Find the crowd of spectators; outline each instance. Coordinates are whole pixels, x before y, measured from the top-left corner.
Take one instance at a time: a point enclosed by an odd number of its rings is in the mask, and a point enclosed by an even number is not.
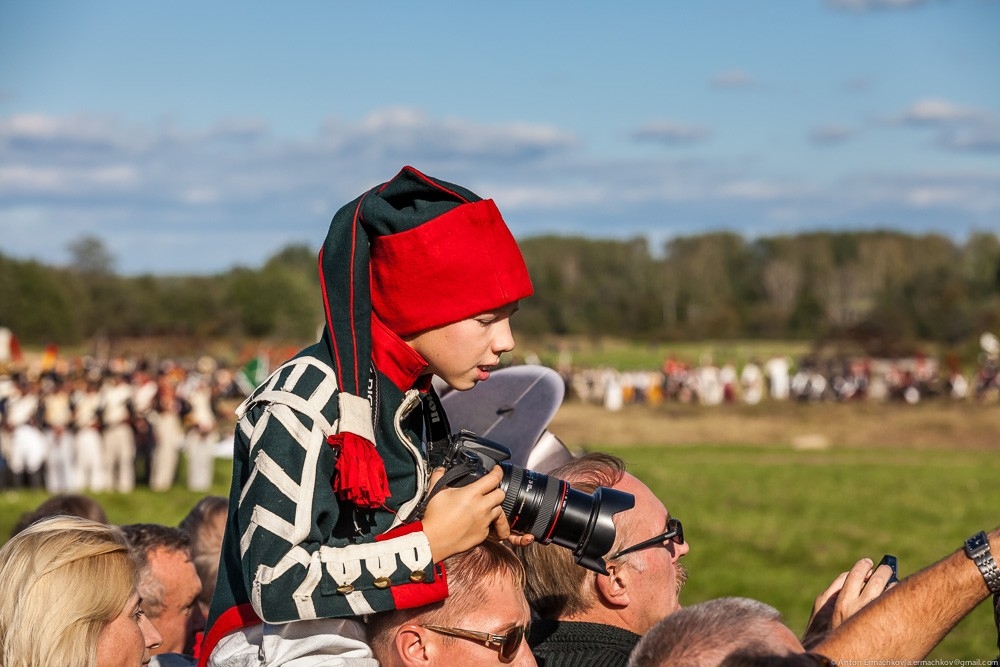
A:
[[[445,560],[450,592],[444,602],[370,615],[366,640],[381,665],[519,664],[657,667],[671,665],[851,664],[856,659],[919,660],[992,590],[1000,591],[1000,571],[991,584],[961,549],[899,584],[899,594],[888,595],[889,570],[864,558],[817,597],[812,619],[801,639],[785,626],[778,611],[753,599],[722,598],[683,608],[678,598],[689,573],[681,560],[689,551],[681,521],[615,457],[595,452],[547,472],[588,493],[602,486],[633,494],[636,509],[614,517],[617,533],[603,576],[577,566],[570,549],[534,544],[513,547],[489,541]],[[18,594],[0,605],[19,605],[30,597],[33,606],[23,612],[41,616],[58,607],[61,615],[44,623],[71,624],[69,606],[100,598],[101,606],[74,647],[57,646],[48,635],[31,637],[15,632],[19,622],[0,613],[0,638],[11,653],[41,650],[37,665],[89,650],[99,666],[143,663],[159,667],[191,667],[198,662],[218,570],[230,499],[205,494],[176,527],[150,523],[110,526],[105,510],[87,492],[128,491],[140,483],[162,492],[176,483],[178,452],[187,450],[189,489],[207,491],[220,436],[220,403],[239,401],[246,394],[234,372],[206,359],[189,364],[166,361],[155,366],[119,359],[100,366],[82,362],[36,374],[7,377],[4,395],[4,453],[9,461],[36,461],[37,467],[8,468],[7,484],[45,486],[53,495],[18,521],[0,555],[0,587],[18,586]],[[39,567],[58,571],[67,562],[105,560],[127,548],[131,565],[120,566],[110,587],[90,576],[59,606],[26,591]],[[17,451],[26,428],[38,431],[30,438],[46,455],[33,458]],[[773,364],[761,371],[761,399],[775,391]],[[788,372],[784,400],[817,400],[797,396],[797,372]],[[209,444],[201,473],[189,471],[201,443]],[[982,538],[987,546],[1000,543],[1000,527]],[[858,364],[854,378],[870,378],[871,365]],[[642,381],[636,385],[648,396],[663,389]],[[924,362],[929,373],[912,372],[913,377],[931,378],[937,366]],[[872,382],[857,380],[857,389],[870,395]],[[666,379],[688,372],[675,363]],[[48,544],[61,544],[58,557],[46,550]],[[172,421],[172,439],[161,438]],[[21,664],[0,656],[0,664]]]
[[[927,399],[968,400],[993,403],[1000,398],[1000,357],[984,351],[974,372],[964,373],[952,358],[946,361],[920,356],[900,359],[850,358],[821,359],[808,357],[796,361],[785,355],[776,355],[764,360],[749,360],[741,366],[731,363],[715,364],[710,359],[694,365],[673,357],[665,359],[660,369],[625,371],[609,368],[575,368],[562,372],[572,396],[614,411],[631,404],[653,405],[665,402],[710,406],[735,403],[754,405],[766,400],[810,402],[827,401],[895,401],[915,404]]]
[[[113,358],[101,364],[90,357],[65,360],[53,357],[33,366],[23,366],[0,374],[0,488],[44,488],[51,493],[130,491],[138,484],[162,492],[177,482],[182,451],[186,462],[184,483],[193,491],[207,492],[211,486],[216,448],[232,431],[221,403],[241,396],[236,373],[207,357],[186,363],[168,359],[153,363],[141,359]]]
[[[46,354],[37,365],[0,368],[0,488],[44,488],[51,493],[116,491],[126,493],[138,484],[162,492],[178,482],[178,471],[185,470],[183,482],[190,490],[207,492],[212,484],[214,456],[231,445],[233,422],[231,406],[235,406],[267,371],[268,361],[250,363],[257,377],[245,377],[243,369],[230,368],[209,357],[189,360],[164,359],[157,362],[119,356],[103,362],[87,357],[68,360]],[[991,402],[1000,400],[1000,351],[985,345],[974,372],[963,374],[955,361],[924,357],[897,359],[849,358],[795,360],[782,354],[742,364],[687,363],[671,356],[657,370],[621,371],[605,367],[563,370],[568,396],[616,411],[627,405],[655,405],[666,402],[711,406],[738,403],[751,405],[766,401],[895,401],[914,404],[927,399]]]
[[[21,515],[0,555],[0,586],[12,595],[0,600],[0,665],[92,665],[114,667],[143,663],[158,667],[190,667],[196,664],[207,611],[207,601],[214,590],[223,528],[226,518],[227,498],[208,495],[197,501],[177,527],[154,523],[112,525],[99,502],[83,494],[65,493],[52,495],[32,511]],[[127,632],[130,623],[139,626],[142,644],[134,644]],[[56,632],[30,635],[21,631],[54,626]],[[127,554],[127,562],[116,564],[106,562],[109,555]],[[123,602],[125,633],[115,628]],[[98,640],[110,634],[111,642]],[[64,593],[59,603],[53,596]]]
[[[993,591],[1000,605],[1000,573],[974,564],[968,545],[896,584],[888,567],[863,558],[817,597],[809,625],[801,639],[783,623],[781,612],[757,600],[734,597],[715,598],[682,609],[678,598],[689,574],[680,561],[689,551],[680,522],[652,492],[613,456],[592,453],[549,472],[585,490],[607,485],[636,495],[636,509],[614,517],[617,533],[602,575],[576,565],[569,549],[553,545],[514,546],[488,541],[444,560],[450,592],[443,602],[371,614],[365,621],[366,640],[376,658],[300,664],[379,665],[386,667],[516,664],[555,667],[687,667],[884,664],[919,664],[950,629]],[[205,495],[175,527],[156,523],[111,525],[101,505],[85,495],[59,494],[22,516],[0,554],[0,665],[53,665],[189,667],[204,663],[206,603],[215,587],[228,499]],[[1000,545],[1000,527],[969,539],[987,547]],[[296,659],[262,655],[261,665],[299,664]]]

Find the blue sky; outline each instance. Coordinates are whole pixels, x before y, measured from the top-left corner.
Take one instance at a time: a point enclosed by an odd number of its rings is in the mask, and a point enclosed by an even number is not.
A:
[[[812,230],[887,228],[965,238],[972,231],[1000,232],[1000,0],[706,0],[698,2],[550,3],[147,2],[0,0],[0,254],[60,264],[69,261],[68,244],[88,234],[103,239],[121,273],[210,273],[238,265],[255,266],[289,243],[320,244],[335,209],[407,164],[495,199],[518,238],[548,233],[609,237],[647,236],[655,247],[675,236],[725,228],[752,238]]]

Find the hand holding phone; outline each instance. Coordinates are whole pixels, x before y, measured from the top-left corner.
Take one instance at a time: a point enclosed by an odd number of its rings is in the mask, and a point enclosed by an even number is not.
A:
[[[887,565],[892,569],[892,574],[887,582],[886,587],[894,583],[898,583],[898,565],[897,558],[894,556],[886,553],[879,562],[872,570],[872,573],[882,565]]]

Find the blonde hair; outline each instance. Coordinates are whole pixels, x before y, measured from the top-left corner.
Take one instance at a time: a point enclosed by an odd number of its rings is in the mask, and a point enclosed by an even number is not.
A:
[[[393,649],[392,644],[396,630],[406,624],[429,624],[454,625],[474,610],[481,607],[489,592],[499,584],[505,587],[513,585],[518,591],[524,587],[525,574],[521,563],[508,546],[487,540],[472,549],[452,556],[444,560],[449,594],[445,601],[421,607],[382,612],[369,617],[367,623],[368,642],[380,663],[386,662]]]
[[[138,570],[121,529],[78,517],[59,516],[37,522],[10,539],[0,550],[0,667],[47,667],[53,665],[68,667],[96,667],[96,649],[99,635],[106,625],[119,616],[126,603],[136,590]]]

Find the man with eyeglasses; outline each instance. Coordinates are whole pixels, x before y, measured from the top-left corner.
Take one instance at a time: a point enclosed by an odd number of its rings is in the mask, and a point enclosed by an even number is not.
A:
[[[625,471],[623,461],[611,455],[592,453],[550,472],[582,491],[591,492],[598,486],[612,487],[635,495],[635,508],[615,516],[617,534],[612,553],[606,560],[608,575],[597,574],[575,565],[571,552],[565,549],[551,549],[536,544],[517,549],[527,573],[526,593],[539,618],[533,624],[529,642],[540,664],[548,667],[625,665],[631,651],[644,633],[659,620],[679,609],[678,594],[688,575],[679,560],[690,550],[684,539],[682,525],[646,485]]]
[[[534,621],[528,642],[542,667],[610,667],[627,665],[630,653],[644,634],[660,620],[680,610],[679,593],[687,578],[687,571],[679,561],[689,550],[680,520],[671,516],[661,500],[642,482],[626,471],[623,461],[609,454],[591,453],[550,472],[583,491],[591,492],[598,486],[612,487],[635,495],[635,507],[614,517],[618,534],[610,556],[606,557],[608,575],[600,575],[576,566],[569,551],[533,544],[517,550],[527,572],[526,595],[541,620]],[[848,573],[841,574],[817,599],[807,636],[815,643],[883,590],[892,571],[886,566],[869,576],[871,562],[863,559]]]
[[[501,663],[520,667],[537,665],[524,638],[530,621],[530,611],[523,592],[524,571],[520,562],[508,546],[487,541],[470,550],[445,559],[443,566],[447,572],[449,595],[443,602],[410,609],[399,609],[370,616],[367,623],[368,642],[382,667],[486,666]]]

